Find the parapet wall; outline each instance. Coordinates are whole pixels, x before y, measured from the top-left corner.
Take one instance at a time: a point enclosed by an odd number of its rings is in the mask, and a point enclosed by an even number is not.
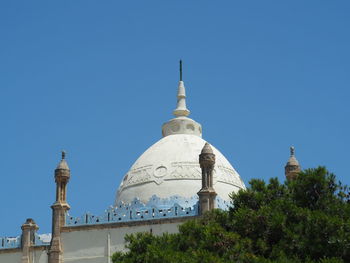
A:
[[[196,216],[199,214],[198,205],[198,195],[190,198],[185,198],[178,196],[174,196],[163,199],[153,195],[147,203],[142,203],[139,199],[135,198],[130,204],[119,203],[116,207],[111,207],[105,211],[101,216],[97,216],[90,213],[86,213],[79,217],[75,217],[68,215],[66,217],[66,226],[94,225],[121,222],[126,222],[141,221],[162,219],[169,218],[178,218],[183,217]],[[219,197],[216,197],[216,208],[227,210],[229,206],[229,203]]]
[[[99,216],[95,216],[90,213],[86,213],[79,217],[73,217],[67,214],[64,226],[60,230],[64,262],[85,263],[89,263],[110,262],[110,256],[117,251],[121,251],[125,249],[124,235],[140,232],[149,232],[155,234],[170,233],[174,233],[178,231],[178,225],[188,220],[198,216],[198,196],[190,198],[183,198],[179,196],[174,196],[166,199],[162,199],[156,196],[152,196],[152,198],[145,204],[136,199],[132,203],[128,204],[119,203],[116,207],[111,207]],[[6,237],[0,238],[0,263],[16,263],[20,262],[23,254],[23,244],[22,236],[15,237]],[[49,250],[51,238],[51,234],[47,234],[39,235],[34,231],[28,244],[33,263],[47,263],[47,253]],[[225,201],[217,197],[215,207],[226,210],[230,205]]]
[[[16,236],[18,237],[0,237],[0,250],[8,249],[21,248],[22,244],[21,240],[21,236]],[[35,233],[34,238],[31,243],[32,243],[32,246],[47,246],[50,244],[51,238],[51,234],[36,234]]]

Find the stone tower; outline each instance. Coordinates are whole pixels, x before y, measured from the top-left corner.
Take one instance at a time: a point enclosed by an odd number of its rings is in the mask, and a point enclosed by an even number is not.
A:
[[[201,215],[207,211],[211,210],[215,208],[215,198],[217,194],[213,187],[213,173],[215,162],[215,155],[212,149],[208,143],[205,144],[199,156],[199,161],[202,172],[202,189],[198,192],[199,200],[199,214]]]
[[[298,161],[295,157],[295,149],[292,145],[292,147],[290,147],[290,157],[285,167],[285,175],[288,180],[292,180],[295,179],[298,174],[301,170],[301,168]]]
[[[22,254],[21,263],[32,263],[33,261],[32,251],[32,247],[34,244],[35,234],[38,229],[38,227],[34,220],[30,218],[28,218],[21,228],[22,230]]]
[[[65,153],[66,152],[62,151],[62,158],[60,162],[55,170],[56,194],[56,199],[55,203],[51,207],[53,212],[52,217],[52,238],[49,250],[49,263],[62,263],[62,254],[61,233],[61,229],[65,224],[65,217],[67,212],[70,208],[67,202],[67,194],[66,192],[67,188],[67,184],[70,178],[70,170],[67,163],[65,159]]]

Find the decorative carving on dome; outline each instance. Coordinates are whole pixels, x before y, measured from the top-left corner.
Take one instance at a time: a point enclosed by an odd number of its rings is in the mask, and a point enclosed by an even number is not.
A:
[[[158,167],[154,169],[153,176],[153,180],[156,184],[160,185],[164,180],[164,176],[165,178],[168,174],[168,169],[166,165],[159,165],[161,166],[156,166]]]
[[[178,132],[180,130],[180,126],[179,125],[175,123],[176,124],[171,125],[171,130],[174,132]]]
[[[195,129],[194,125],[192,124],[187,124],[186,127],[186,129],[194,131]]]
[[[161,165],[162,166],[157,167],[154,172],[154,176],[158,178],[163,177],[167,175],[167,168],[165,166]]]
[[[132,170],[129,171],[127,179],[123,183],[122,188],[146,182],[151,181],[152,175],[151,177],[152,165],[148,166],[147,166]]]
[[[221,170],[221,174],[220,178],[217,178],[217,181],[223,182],[229,184],[236,186],[241,187],[242,183],[242,182],[238,174],[233,170],[229,168],[222,166],[218,166],[219,167],[217,168]]]
[[[202,174],[198,158],[198,155],[206,142],[198,136],[192,134],[172,133],[166,134],[170,136],[166,136],[147,149],[137,160],[125,176],[118,189],[116,196],[117,202],[122,201],[131,202],[135,196],[139,197],[143,201],[147,200],[154,194],[164,197],[171,195],[196,195],[200,187],[200,183],[202,179]],[[245,187],[238,174],[227,160],[216,148],[212,147],[212,151],[216,156],[216,162],[213,172],[213,185],[218,194],[227,199],[229,193]],[[189,124],[193,124],[196,131],[200,128],[191,122],[187,122],[187,119],[183,119],[168,123],[162,128],[170,130],[171,124],[179,124],[175,122],[184,121],[183,125],[180,130]]]
[[[195,135],[200,137],[202,136],[202,132],[201,125],[193,120],[189,118],[185,117],[177,117],[163,124],[162,129],[162,133],[163,137],[165,137],[169,135],[178,134],[188,134]]]
[[[121,191],[126,188],[136,185],[145,183],[154,182],[158,185],[162,184],[164,181],[175,180],[201,180],[201,170],[199,164],[194,162],[175,162],[168,165],[159,165],[155,166],[156,168],[152,165],[146,166],[139,168],[131,170],[129,172],[124,178],[124,179],[119,190]],[[244,184],[239,176],[234,170],[224,166],[218,165],[213,171],[213,186],[220,182],[236,186],[240,188]]]
[[[201,171],[199,166],[197,163],[187,162],[179,162],[181,163],[175,162],[177,163],[172,163],[173,170],[170,174],[170,176],[165,180],[184,179],[201,179]]]

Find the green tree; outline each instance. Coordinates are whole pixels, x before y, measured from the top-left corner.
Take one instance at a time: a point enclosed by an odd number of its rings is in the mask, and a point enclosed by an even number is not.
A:
[[[324,167],[302,171],[294,181],[287,181],[282,184],[275,178],[270,179],[269,184],[256,178],[250,181],[250,187],[243,191],[231,195],[232,207],[229,211],[215,210],[200,217],[186,222],[179,227],[179,233],[156,236],[149,233],[140,233],[126,236],[127,252],[116,252],[112,258],[113,262],[132,263],[155,263],[159,262],[166,263],[179,262],[192,263],[233,262],[252,263],[256,262],[269,263],[279,262],[284,263],[309,262],[329,263],[350,262],[350,202],[349,189],[336,180],[335,176],[327,171]]]

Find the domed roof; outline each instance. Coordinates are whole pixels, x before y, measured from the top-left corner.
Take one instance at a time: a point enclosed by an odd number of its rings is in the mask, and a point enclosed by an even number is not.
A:
[[[118,189],[115,204],[116,206],[121,202],[126,203],[130,203],[136,198],[140,199],[142,203],[147,203],[153,195],[163,198],[170,198],[177,196],[184,198],[198,198],[197,194],[201,188],[202,174],[199,162],[199,156],[206,142],[202,138],[202,128],[200,124],[187,117],[190,112],[186,107],[184,82],[182,80],[182,70],[180,61],[180,80],[178,88],[177,101],[177,108],[172,112],[176,117],[162,125],[162,132],[163,138],[154,144],[143,153],[136,161],[124,177]],[[245,186],[239,175],[225,157],[212,145],[213,152],[216,156],[216,161],[213,173],[213,187],[219,197],[224,200],[229,200],[229,194],[245,188]]]
[[[299,163],[295,156],[295,149],[292,145],[290,148],[290,157],[286,165],[287,166],[299,166]]]
[[[61,161],[59,163],[56,168],[56,170],[69,170],[68,164],[67,163],[65,159],[66,153],[67,152],[63,151],[61,153],[62,157]]]
[[[296,156],[291,156],[288,161],[286,165],[287,166],[299,166],[299,162],[298,161],[295,157]]]
[[[186,198],[190,198],[197,195],[197,193],[201,188],[201,170],[199,164],[199,155],[206,141],[196,135],[184,134],[174,134],[163,138],[153,145],[142,154],[132,166],[121,183],[117,193],[116,204],[120,202],[128,203],[132,202],[135,197],[139,198],[142,202],[147,202],[154,194],[161,198],[168,198],[176,195]],[[240,189],[245,189],[245,186],[239,175],[219,150],[212,146],[213,151],[216,156],[216,161],[213,176],[214,181],[213,185],[216,192],[223,200],[229,200],[229,193],[236,192]]]

